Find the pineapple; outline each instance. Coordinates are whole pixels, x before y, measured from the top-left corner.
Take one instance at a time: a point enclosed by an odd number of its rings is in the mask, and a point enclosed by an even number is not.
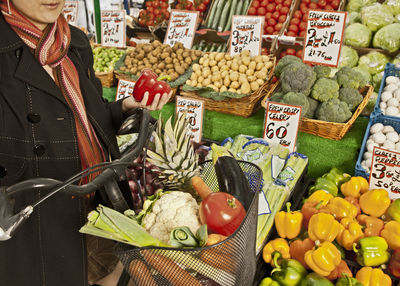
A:
[[[172,126],[172,115],[166,122],[164,126],[160,117],[158,121],[157,128],[153,133],[155,146],[153,151],[147,149],[147,160],[159,168],[162,171],[158,177],[159,182],[163,185],[164,189],[169,190],[177,190],[186,191],[197,197],[191,185],[191,178],[196,175],[199,175],[198,156],[194,150],[190,136],[187,132],[188,122],[185,115],[179,115]]]

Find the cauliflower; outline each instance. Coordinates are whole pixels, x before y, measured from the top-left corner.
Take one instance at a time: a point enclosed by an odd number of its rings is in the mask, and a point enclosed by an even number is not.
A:
[[[365,77],[359,72],[349,67],[343,67],[336,73],[335,77],[340,87],[355,88],[360,88],[366,85]]]
[[[338,83],[334,80],[325,78],[320,78],[322,79],[318,79],[313,87],[311,94],[311,97],[321,102],[324,102],[334,98],[338,98],[339,94],[339,87]]]
[[[362,102],[363,98],[363,97],[358,90],[359,89],[349,88],[341,88],[339,91],[339,99],[344,102],[345,102],[349,105],[349,109],[352,111],[354,111],[358,105]]]
[[[289,55],[288,55],[279,60],[278,64],[276,66],[274,71],[276,76],[279,78],[283,70],[283,68],[290,64],[295,63],[302,63],[301,59],[295,56]]]
[[[315,117],[315,112],[318,107],[320,103],[316,100],[311,97],[307,97],[307,99],[309,103],[309,108],[307,113],[303,115],[305,116],[303,117],[309,118],[311,119]]]
[[[282,87],[282,91],[287,92],[298,92],[302,93],[307,96],[310,94],[311,89],[313,85],[316,80],[316,74],[310,66],[300,63],[292,63],[283,68],[280,79]]]
[[[333,122],[343,123],[350,119],[352,115],[351,111],[350,111],[347,103],[343,102],[336,98],[334,98],[320,104],[316,112],[316,116],[318,120]]]
[[[149,233],[154,237],[166,243],[169,241],[170,233],[175,227],[188,226],[192,232],[196,233],[197,229],[201,226],[198,215],[199,207],[196,201],[189,193],[178,191],[172,191],[174,192],[167,193],[161,196],[154,204],[151,212],[145,215],[143,219],[142,224]]]
[[[327,66],[319,66],[317,65],[313,67],[313,69],[317,76],[317,79],[324,78],[329,78],[331,73],[331,68]]]
[[[306,96],[303,94],[301,93],[289,92],[284,95],[283,96],[280,102],[287,104],[301,106],[302,108],[302,116],[305,114],[307,114],[309,109],[309,103]]]

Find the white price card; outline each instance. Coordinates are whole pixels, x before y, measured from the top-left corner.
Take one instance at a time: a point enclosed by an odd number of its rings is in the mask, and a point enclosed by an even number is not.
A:
[[[165,38],[164,43],[170,45],[171,47],[175,45],[175,43],[179,42],[183,44],[186,49],[191,49],[193,42],[197,25],[197,20],[199,16],[199,11],[189,11],[175,10],[171,10],[170,18]]]
[[[304,42],[303,62],[307,63],[323,65],[334,67],[337,67],[339,59],[342,44],[346,18],[346,12],[323,11],[313,10],[308,10],[308,17],[306,35]]]
[[[400,153],[391,151],[378,147],[374,147],[373,151],[372,158],[371,170],[369,180],[369,185],[371,189],[385,189],[389,194],[390,200],[400,199]]]
[[[291,152],[295,151],[298,129],[300,120],[301,110],[302,110],[301,106],[297,106],[278,103],[272,102],[268,102],[267,105],[265,116],[264,130],[263,137],[268,143],[279,144],[283,146],[288,148]]]
[[[189,121],[189,133],[193,141],[199,143],[202,138],[202,132],[204,108],[204,102],[200,100],[196,100],[180,96],[176,96],[176,114],[182,114],[186,113],[186,117]]]
[[[125,13],[124,9],[120,11],[114,10],[102,10],[101,13],[101,42],[102,46],[113,47],[120,47],[122,48],[126,46],[126,36]]]
[[[115,101],[131,96],[133,96],[133,93],[135,82],[131,81],[125,80],[120,79],[118,83],[116,95]]]
[[[239,54],[244,50],[249,50],[252,56],[256,56],[261,54],[262,35],[263,31],[264,21],[264,17],[258,16],[232,16],[232,30],[229,47],[231,56]]]
[[[64,7],[62,12],[64,16],[68,23],[69,24],[76,26],[77,26],[78,20],[79,2],[75,1],[65,1]]]

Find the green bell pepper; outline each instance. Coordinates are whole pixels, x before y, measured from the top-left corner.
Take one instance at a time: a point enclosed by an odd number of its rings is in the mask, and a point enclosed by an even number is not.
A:
[[[334,167],[327,173],[322,176],[322,177],[334,182],[337,187],[340,187],[341,184],[350,180],[351,176],[348,174],[343,172],[335,167]]]
[[[309,191],[309,195],[318,190],[323,190],[331,194],[335,197],[338,195],[338,187],[337,187],[335,182],[332,181],[327,178],[323,177],[318,177],[316,180],[315,185],[311,187]]]
[[[391,218],[396,221],[400,223],[400,199],[395,199],[391,204],[388,209],[388,213]]]
[[[336,283],[335,286],[363,286],[363,284],[359,282],[356,278],[350,277],[346,274],[345,275],[339,278]]]
[[[278,282],[274,281],[272,278],[268,277],[266,278],[265,278],[260,282],[259,286],[280,286]]]
[[[333,285],[329,280],[322,276],[314,272],[309,274],[301,281],[301,282],[300,286],[333,286]]]
[[[301,281],[307,274],[306,270],[301,263],[296,260],[292,259],[282,259],[278,265],[278,259],[281,255],[274,255],[274,263],[277,267],[271,271],[272,279],[279,283],[279,285],[284,286],[295,286],[300,285]]]
[[[354,245],[353,248],[357,255],[357,261],[360,265],[365,266],[377,266],[381,265],[385,263],[389,260],[390,255],[388,251],[388,245],[384,238],[377,236],[366,237],[361,239],[358,243],[359,249]]]

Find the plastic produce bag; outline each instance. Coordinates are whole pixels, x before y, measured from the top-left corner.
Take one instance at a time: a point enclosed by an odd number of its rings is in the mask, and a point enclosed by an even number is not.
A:
[[[372,34],[370,29],[366,26],[357,22],[346,27],[344,34],[344,43],[345,45],[349,45],[355,47],[362,47],[364,48],[369,47],[371,40]]]
[[[377,48],[381,48],[386,50],[390,52],[394,52],[400,49],[400,23],[395,23],[386,26],[378,30],[374,36],[373,41],[373,47]]]
[[[348,46],[342,46],[340,54],[338,68],[341,68],[345,66],[352,67],[356,66],[358,62],[358,56],[357,51],[352,48]]]
[[[349,1],[346,7],[346,11],[351,12],[358,12],[362,9],[361,8],[372,4],[376,2],[376,0],[349,0]]]
[[[368,67],[368,72],[372,75],[379,73],[384,71],[385,66],[389,61],[388,57],[381,53],[376,51],[372,51],[374,52],[369,52],[368,54],[364,55],[359,58],[359,65],[362,65]]]
[[[381,3],[375,3],[375,4],[361,8],[361,16],[362,24],[366,25],[372,32],[375,32],[381,28],[394,22],[394,18],[390,8],[388,6],[380,4]]]

